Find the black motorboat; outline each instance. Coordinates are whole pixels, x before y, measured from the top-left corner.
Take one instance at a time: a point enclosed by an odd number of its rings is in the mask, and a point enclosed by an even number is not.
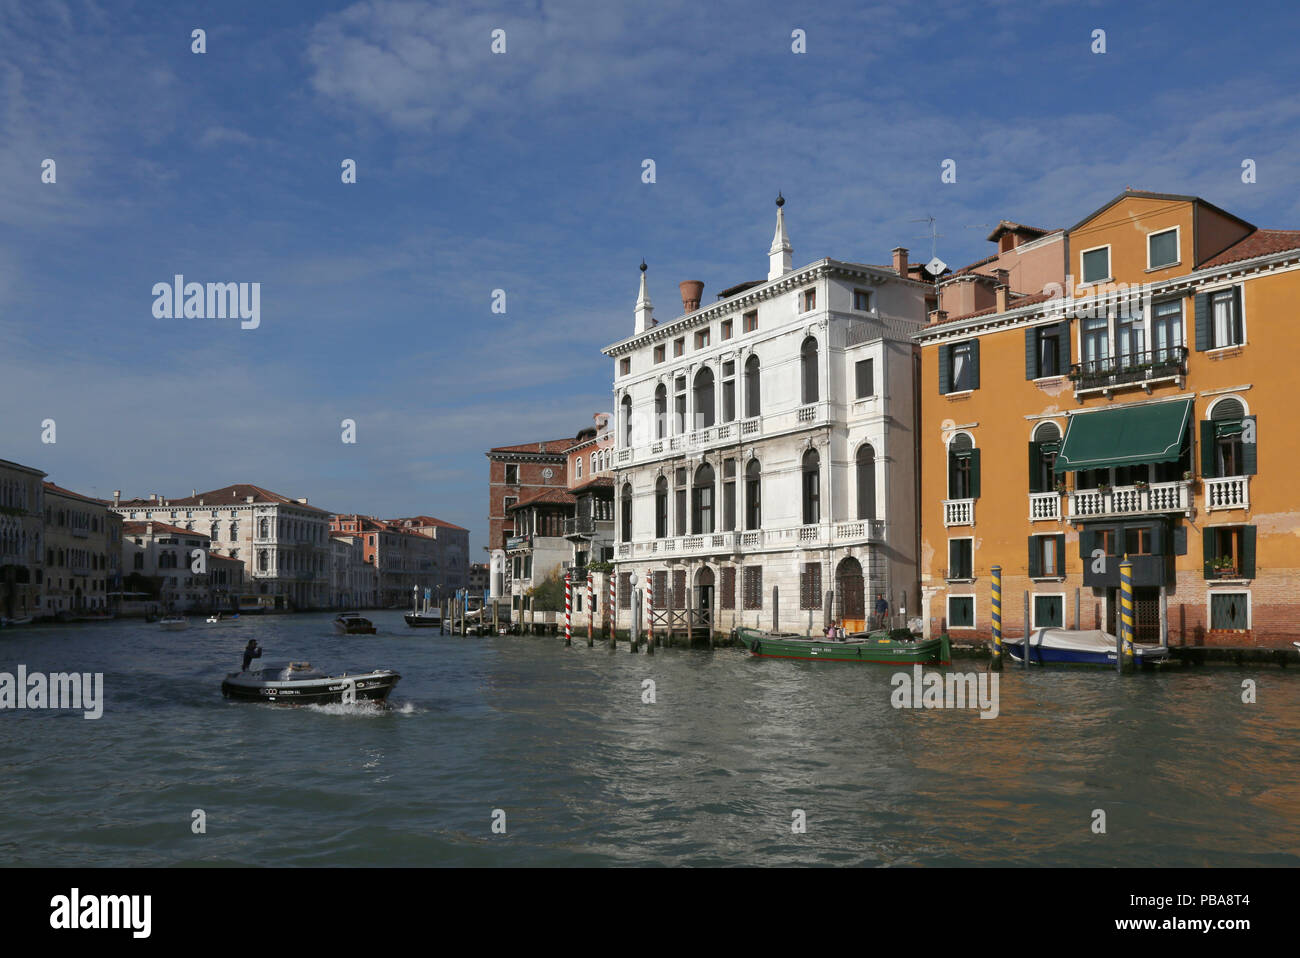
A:
[[[222,692],[225,697],[239,700],[298,705],[339,703],[348,704],[364,701],[384,702],[400,679],[400,675],[391,669],[378,669],[367,672],[328,674],[304,662],[264,665],[257,669],[228,673],[222,684]]]
[[[342,612],[335,618],[334,623],[336,630],[344,634],[376,634],[376,628],[371,621],[354,612]]]

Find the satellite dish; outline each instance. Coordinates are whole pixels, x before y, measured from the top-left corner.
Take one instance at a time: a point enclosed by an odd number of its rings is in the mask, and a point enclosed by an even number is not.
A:
[[[942,273],[948,266],[936,256],[927,264],[925,268],[931,275],[936,277]]]

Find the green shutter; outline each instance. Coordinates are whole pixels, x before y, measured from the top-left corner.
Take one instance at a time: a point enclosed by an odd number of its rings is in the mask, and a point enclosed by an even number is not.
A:
[[[955,487],[956,469],[956,461],[957,457],[950,451],[948,454],[948,491],[947,498],[950,499],[954,498],[953,491]]]
[[[1038,537],[1032,535],[1028,537],[1028,575],[1032,578],[1041,575],[1041,566],[1039,550],[1036,541]]]
[[[1194,298],[1195,347],[1196,351],[1204,351],[1212,348],[1210,333],[1212,328],[1208,293],[1198,293]]]
[[[1241,529],[1240,551],[1238,571],[1242,578],[1253,579],[1256,573],[1256,528],[1252,526],[1246,526]]]
[[[975,499],[979,498],[980,494],[980,450],[976,448],[971,451],[970,466],[970,498]]]
[[[1069,324],[1066,320],[1058,325],[1058,367],[1061,375],[1067,374],[1070,366],[1070,335]]]
[[[970,341],[971,349],[970,355],[972,364],[972,390],[980,389],[980,372],[979,349],[980,344],[978,338]]]
[[[1025,346],[1026,380],[1032,380],[1037,378],[1038,367],[1037,356],[1037,330],[1033,328],[1025,329]]]
[[[1028,445],[1029,491],[1035,493],[1047,491],[1042,488],[1040,463],[1041,459],[1041,443],[1031,441]]]
[[[1088,560],[1091,555],[1095,535],[1095,531],[1089,527],[1085,527],[1080,530],[1079,541],[1079,546],[1080,558],[1084,560],[1084,568],[1088,568]]]
[[[939,394],[947,394],[950,390],[951,345],[944,344],[939,347],[938,366]]]
[[[1213,422],[1209,420],[1204,420],[1199,422],[1200,444],[1200,469],[1202,477],[1213,477],[1215,473],[1215,459],[1214,455],[1215,439],[1215,427]]]
[[[1243,418],[1243,423],[1248,422],[1252,423],[1250,429],[1256,442],[1242,442],[1244,472],[1247,476],[1257,474],[1257,450],[1258,446],[1257,423],[1255,416],[1248,416]]]
[[[1065,545],[1065,534],[1056,534],[1056,554],[1058,566],[1057,571],[1059,575],[1064,576],[1066,572]]]
[[[1205,528],[1202,533],[1203,545],[1203,554],[1204,578],[1209,579],[1214,578],[1214,573],[1212,567],[1212,563],[1215,557],[1213,554],[1214,544],[1213,546],[1214,532],[1213,528]]]

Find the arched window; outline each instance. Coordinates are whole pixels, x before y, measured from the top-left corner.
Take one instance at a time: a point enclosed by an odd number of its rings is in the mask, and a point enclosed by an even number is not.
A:
[[[655,420],[655,439],[662,439],[666,437],[668,428],[667,421],[668,412],[667,407],[667,392],[665,384],[661,383],[656,387],[654,400]]]
[[[624,395],[620,404],[620,413],[622,420],[622,435],[624,448],[631,448],[632,444],[632,409],[630,396]]]
[[[811,525],[820,522],[820,457],[815,449],[810,449],[805,452],[802,462],[802,512],[804,525]]]
[[[598,472],[598,455],[595,451],[590,454],[590,473],[593,477]]]
[[[694,380],[693,395],[695,429],[711,427],[715,421],[715,405],[714,401],[715,383],[714,375],[710,367],[704,366],[697,373]]]
[[[973,439],[966,433],[959,433],[950,441],[948,454],[949,488],[949,500],[978,498],[979,494],[979,450],[974,447]]]
[[[697,468],[694,479],[692,518],[692,533],[698,535],[714,533],[714,472],[711,466],[706,463]]]
[[[869,444],[864,444],[859,448],[856,458],[857,516],[859,520],[876,520],[875,456],[873,447]]]
[[[583,456],[579,456],[575,458],[575,478],[578,479],[582,478],[583,472]]]
[[[1217,401],[1210,411],[1210,421],[1202,423],[1202,473],[1214,477],[1241,476],[1255,473],[1255,444],[1243,442],[1243,434],[1247,420],[1245,407],[1241,401],[1233,396]]]
[[[631,542],[632,536],[632,488],[630,483],[625,483],[622,490],[621,501],[620,530],[620,541],[626,543]]]
[[[816,403],[819,399],[818,362],[818,345],[816,339],[810,336],[803,343],[801,349],[801,368],[802,404]]]
[[[268,571],[268,551],[264,549],[258,551],[258,567],[259,571],[264,572]]]
[[[760,364],[757,356],[752,355],[746,360],[744,374],[745,404],[745,418],[751,418],[760,415]]]
[[[745,476],[745,530],[758,530],[761,526],[761,467],[757,459],[751,459],[746,467]]]
[[[237,522],[231,522],[229,525],[229,538],[233,541],[238,539],[239,531],[239,527]]]
[[[1041,423],[1034,429],[1029,447],[1030,492],[1034,493],[1049,492],[1055,489],[1057,478],[1054,471],[1054,465],[1061,448],[1061,435],[1059,427],[1051,421]]]
[[[656,481],[655,492],[655,536],[658,540],[668,537],[668,510],[669,492],[667,479],[661,475]]]

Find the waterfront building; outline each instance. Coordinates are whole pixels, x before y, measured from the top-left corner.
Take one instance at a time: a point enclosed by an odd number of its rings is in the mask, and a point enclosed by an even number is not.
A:
[[[42,593],[45,551],[42,544],[44,529],[44,471],[6,460],[0,460],[0,617],[13,619],[41,615],[43,610]]]
[[[122,521],[101,501],[61,487],[47,481],[43,483],[44,528],[42,538],[45,551],[43,601],[43,615],[48,616],[89,612],[103,613],[109,610],[108,594],[120,590],[120,581],[115,581],[115,575],[120,575],[120,568],[109,560],[114,553],[121,555]]]
[[[566,565],[585,581],[585,567],[592,562],[607,562],[613,560],[614,509],[613,504],[613,480],[614,432],[609,414],[601,413],[594,417],[595,425],[580,431],[571,447],[566,451],[568,488],[574,499],[574,515],[565,520],[564,532],[572,547],[572,554]]]
[[[565,536],[566,524],[571,523],[575,508],[575,495],[561,485],[534,491],[507,508],[507,514],[512,520],[514,535],[508,539],[506,549],[508,568],[507,596],[516,597],[524,596],[547,577],[562,573],[572,563],[573,545]],[[511,607],[519,607],[517,602]]]
[[[342,609],[354,609],[378,606],[380,601],[379,575],[374,565],[366,561],[364,534],[357,532],[331,531],[331,602],[334,607]]]
[[[376,573],[376,594],[374,604],[380,607],[398,607],[411,603],[413,589],[433,588],[434,601],[444,598],[435,583],[434,562],[437,545],[431,537],[404,528],[394,522],[357,514],[331,515],[331,531],[359,534],[362,542],[363,559]]]
[[[567,451],[575,442],[571,438],[494,447],[485,454],[489,461],[489,535],[487,548],[489,552],[491,570],[490,593],[493,598],[518,594],[511,586],[516,557],[522,559],[525,542],[515,526],[516,517],[512,507],[522,500],[543,491],[553,491],[567,488]]]
[[[128,521],[123,522],[123,536],[119,554],[125,569],[124,590],[138,598],[147,595],[147,600],[168,611],[193,612],[222,608],[235,609],[229,598],[239,595],[239,589],[226,584],[219,600],[213,578],[214,560],[222,559],[220,579],[228,583],[234,578],[242,586],[242,572],[235,574],[229,564],[234,563],[242,569],[242,562],[213,555],[209,535],[159,521]],[[196,571],[196,553],[203,554],[202,572]]]
[[[742,625],[818,631],[829,619],[864,624],[876,593],[888,594],[891,609],[917,607],[917,496],[915,351],[910,337],[923,326],[935,287],[898,247],[889,267],[824,258],[796,269],[780,199],[766,278],[724,288],[714,303],[701,305],[703,282],[682,282],[682,315],[661,324],[655,320],[643,263],[633,334],[603,350],[614,361],[616,558],[619,605],[631,607],[630,575],[653,574],[655,606],[714,611],[716,632]]]
[[[485,594],[490,590],[489,563],[473,563],[469,565],[468,580],[468,588],[472,594]]]
[[[1300,565],[1295,504],[1296,445],[1283,435],[1292,400],[1286,364],[1300,341],[1291,310],[1300,293],[1300,231],[1261,229],[1197,197],[1127,190],[1068,229],[1048,233],[1003,222],[990,238],[1000,243],[999,254],[940,283],[940,305],[916,339],[921,348],[922,580],[926,632],[945,630],[958,640],[987,640],[991,635],[990,569],[1002,567],[1003,627],[1009,633],[1022,633],[1026,592],[1030,625],[1117,629],[1119,562],[1132,560],[1138,639],[1160,638],[1163,601],[1168,639],[1174,645],[1284,645],[1300,636],[1294,587]],[[985,290],[993,302],[973,302],[960,287]],[[1015,263],[1034,261],[1017,275]]]
[[[431,573],[427,580],[416,584],[435,590],[433,594],[453,595],[457,590],[467,588],[469,560],[468,530],[452,523],[428,515],[384,520],[391,526],[422,535],[434,540]]]
[[[147,499],[122,500],[117,491],[109,508],[128,521],[156,520],[208,535],[213,552],[245,563],[245,579],[252,591],[277,609],[316,609],[328,607],[330,590],[329,512],[310,505],[306,497],[292,498],[243,482],[202,493],[194,489],[189,497],[170,499],[154,493]]]

